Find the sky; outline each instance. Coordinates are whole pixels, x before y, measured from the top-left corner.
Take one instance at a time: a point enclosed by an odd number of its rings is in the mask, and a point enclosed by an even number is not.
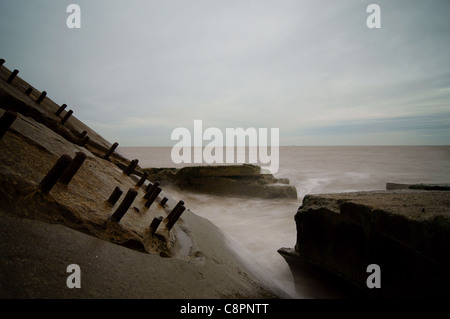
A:
[[[22,78],[38,89],[47,91],[49,97],[59,104],[66,103],[74,115],[111,142],[118,142],[120,146],[172,146],[177,142],[170,139],[172,131],[182,126],[193,132],[194,120],[202,120],[203,128],[217,128],[225,132],[226,128],[279,128],[279,145],[449,145],[450,138],[450,1],[382,0],[304,0],[144,0],[70,0],[2,0],[0,4],[0,56],[10,70],[18,69]],[[70,14],[66,10],[70,3],[79,4],[81,28],[68,29],[66,21]],[[365,11],[371,2],[380,6],[380,28],[368,28],[366,21],[372,13]]]

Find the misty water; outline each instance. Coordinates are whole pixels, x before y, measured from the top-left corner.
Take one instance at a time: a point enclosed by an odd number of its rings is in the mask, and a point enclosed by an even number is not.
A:
[[[264,271],[266,276],[294,298],[312,298],[321,297],[319,290],[315,293],[301,287],[295,289],[292,274],[286,262],[276,251],[282,247],[295,247],[296,231],[294,216],[304,196],[310,194],[378,190],[384,190],[387,182],[404,183],[450,183],[450,146],[339,146],[309,147],[280,147],[280,165],[275,177],[286,178],[297,188],[298,200],[252,198],[236,196],[217,196],[187,192],[165,187],[164,191],[176,200],[183,200],[191,211],[210,220],[241,246],[244,253],[249,259]],[[139,164],[142,168],[153,167],[180,167],[189,165],[175,164],[171,161],[171,147],[121,147],[118,152],[131,159],[139,159]]]

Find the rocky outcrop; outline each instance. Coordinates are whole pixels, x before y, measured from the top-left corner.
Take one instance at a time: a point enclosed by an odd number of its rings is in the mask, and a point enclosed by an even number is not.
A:
[[[262,172],[261,167],[256,165],[244,164],[240,165],[208,166],[186,167],[179,169],[170,168],[162,169],[145,169],[153,179],[162,182],[170,183],[182,189],[210,194],[221,195],[240,195],[265,198],[288,198],[297,199],[297,192],[295,186],[289,185],[289,180],[285,178],[279,179],[268,173]]]
[[[306,195],[295,217],[297,229],[297,239],[295,249],[283,248],[278,251],[286,258],[294,273],[299,271],[299,265],[305,263],[316,266],[336,275],[360,289],[362,293],[377,297],[390,298],[449,298],[450,269],[450,193],[442,191],[409,190],[379,191],[316,195]],[[381,288],[368,288],[367,281],[371,273],[366,270],[370,264],[377,264],[380,268]]]

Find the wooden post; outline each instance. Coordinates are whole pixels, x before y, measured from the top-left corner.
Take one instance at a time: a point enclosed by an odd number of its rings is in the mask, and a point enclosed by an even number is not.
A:
[[[13,83],[12,82],[15,78],[19,72],[16,68],[10,75],[6,81],[9,84]]]
[[[108,197],[107,203],[112,204],[110,205],[114,206],[122,194],[123,192],[119,187],[115,187],[114,191],[112,193],[109,198]]]
[[[160,184],[157,180],[156,183],[155,181],[152,185],[148,184],[150,185],[146,188],[146,194],[144,195],[144,199],[148,199],[153,192]]]
[[[172,210],[167,217],[169,220],[173,218],[173,216],[178,209],[182,206],[184,205],[184,201],[180,200],[177,204]]]
[[[166,202],[167,204],[168,198],[167,197],[163,197],[163,198],[159,204],[163,207],[165,207]]]
[[[0,119],[0,139],[2,138],[12,124],[16,119],[17,117],[17,113],[10,110],[7,110]]]
[[[76,155],[61,177],[60,180],[62,183],[68,185],[83,163],[87,157],[85,153],[83,152],[77,152]]]
[[[149,182],[149,183],[145,189],[145,193],[146,193],[153,187],[153,183]]]
[[[150,228],[150,231],[151,235],[154,235],[161,222],[162,222],[163,218],[162,216],[158,216],[160,217],[155,217],[152,221],[149,228]]]
[[[72,159],[69,155],[65,154],[64,153],[57,161],[49,171],[42,181],[40,182],[39,187],[42,192],[47,193],[51,190],[61,176],[70,164],[72,160]]]
[[[123,172],[124,174],[128,176],[132,173],[133,173],[134,169],[136,168],[139,161],[137,159],[133,159],[135,160],[132,160],[128,166]]]
[[[133,202],[138,193],[134,188],[130,188],[125,196],[125,197],[122,202],[116,210],[111,217],[111,221],[112,220],[116,222],[119,222],[125,214]]]
[[[73,113],[72,109],[71,111],[70,109],[61,120],[61,124],[63,124],[64,126],[65,123],[70,117]]]
[[[39,104],[43,101],[47,94],[47,92],[45,91],[43,91],[36,101],[37,104]]]
[[[161,193],[162,189],[160,187],[156,187],[149,197],[145,205],[147,208],[151,208],[150,207],[159,194]]]
[[[136,186],[141,187],[144,183],[148,176],[148,172],[146,171],[144,171],[143,175],[139,181],[137,182]]]
[[[108,159],[110,156],[112,154],[119,144],[116,142],[115,142],[103,157],[103,159]]]
[[[84,138],[79,145],[83,147],[88,143],[90,139],[89,136],[85,136]]]
[[[173,218],[169,220],[166,226],[169,231],[171,230],[171,229],[177,221],[181,216],[182,214],[185,210],[186,209],[185,206],[180,206],[177,211],[175,211],[172,217]]]
[[[84,138],[87,134],[87,131],[85,130],[81,133],[80,133],[79,137],[80,139]]]
[[[62,112],[67,106],[66,104],[62,104],[55,113],[55,115],[59,116]]]

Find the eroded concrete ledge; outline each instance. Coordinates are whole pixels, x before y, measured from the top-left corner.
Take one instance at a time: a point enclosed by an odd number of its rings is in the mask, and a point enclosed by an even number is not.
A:
[[[407,184],[393,183],[389,182],[387,183],[386,184],[386,190],[407,189],[430,190],[433,190],[450,191],[450,184]]]
[[[289,185],[289,180],[285,178],[275,178],[272,174],[264,172],[259,165],[242,164],[240,165],[217,165],[189,167],[185,167],[180,169],[170,168],[150,168],[146,169],[151,179],[157,180],[163,183],[169,183],[183,190],[187,190],[209,194],[220,195],[239,195],[266,198],[286,198],[297,199],[297,191],[294,185]]]
[[[304,200],[295,217],[297,229],[297,239],[294,253],[285,249],[280,251],[291,267],[295,267],[295,252],[300,260],[308,262],[340,276],[360,289],[375,297],[390,298],[441,298],[449,296],[450,272],[450,193],[445,191],[409,190],[359,192],[305,196]],[[366,282],[369,275],[366,268],[371,264],[378,264],[381,270],[381,288],[368,289]]]

